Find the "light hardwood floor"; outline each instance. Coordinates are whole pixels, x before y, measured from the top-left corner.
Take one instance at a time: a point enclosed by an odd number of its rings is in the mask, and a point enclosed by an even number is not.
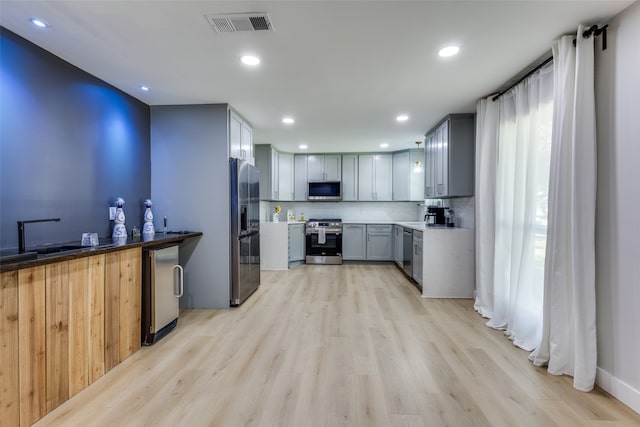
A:
[[[485,321],[473,311],[472,300],[425,300],[394,266],[345,265],[341,266],[300,266],[284,272],[262,272],[262,287],[239,308],[228,310],[184,310],[176,330],[152,347],[144,348],[38,422],[37,426],[445,426],[639,426],[640,416],[599,389],[587,394],[572,389],[570,377],[554,377],[527,361],[527,353],[514,347],[502,333],[484,326]]]

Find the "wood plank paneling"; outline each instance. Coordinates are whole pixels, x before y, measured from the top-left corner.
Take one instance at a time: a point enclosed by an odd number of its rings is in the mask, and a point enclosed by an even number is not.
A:
[[[46,317],[46,352],[47,402],[47,412],[52,410],[69,398],[69,285],[68,262],[60,262],[46,265],[46,303],[45,307]]]
[[[45,333],[45,274],[45,266],[39,266],[18,271],[18,290],[19,360],[20,396],[20,426],[28,426],[43,416],[46,412],[46,394]]]
[[[141,249],[135,248],[120,252],[120,337],[119,341],[120,345],[120,352],[119,357],[121,362],[139,349],[141,344]]]
[[[107,253],[105,257],[104,314],[104,350],[105,372],[108,372],[120,362],[119,355],[120,340],[119,325],[120,314],[119,313],[120,305],[119,301],[120,297],[120,254],[122,251]]]
[[[105,305],[105,254],[88,257],[88,270],[89,272],[87,281],[88,293],[88,319],[89,331],[87,351],[88,351],[88,383],[91,384],[99,378],[105,373],[105,317],[104,313]]]
[[[69,316],[68,322],[69,326],[68,344],[69,376],[69,397],[74,395],[88,385],[88,369],[89,353],[88,349],[89,337],[89,302],[90,284],[89,257],[73,259],[68,262]]]
[[[0,282],[0,418],[1,422],[9,426],[19,425],[19,383],[18,318],[18,278],[17,271],[1,273]]]

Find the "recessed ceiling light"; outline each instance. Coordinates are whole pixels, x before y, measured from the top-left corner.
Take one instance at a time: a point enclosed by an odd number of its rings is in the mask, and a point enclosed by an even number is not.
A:
[[[49,26],[48,25],[45,21],[43,21],[37,18],[31,18],[31,23],[36,26],[41,28],[45,28]]]
[[[306,144],[303,144],[299,145],[299,148],[304,150],[305,149],[309,148],[308,147]]]
[[[390,145],[386,143],[385,143],[381,143],[380,146],[382,148],[386,148]]]
[[[455,55],[459,52],[459,47],[457,46],[449,46],[442,48],[437,54],[441,57],[449,57]]]
[[[283,123],[288,124],[292,124],[296,121],[291,117],[284,117],[282,120]]]
[[[401,114],[403,115],[398,115],[396,118],[397,121],[402,122],[407,121],[409,117],[407,115]]]
[[[240,58],[242,62],[246,65],[253,66],[260,64],[260,60],[258,57],[250,55],[245,55]]]
[[[142,85],[141,84],[140,89],[143,91],[147,92],[151,89],[148,86]]]

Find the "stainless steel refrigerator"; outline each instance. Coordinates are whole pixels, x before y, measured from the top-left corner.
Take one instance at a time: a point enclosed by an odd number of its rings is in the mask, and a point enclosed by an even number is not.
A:
[[[245,161],[238,159],[230,159],[231,231],[231,239],[230,243],[231,253],[231,305],[236,306],[245,301],[260,285],[260,241],[259,200],[259,172],[257,168]]]

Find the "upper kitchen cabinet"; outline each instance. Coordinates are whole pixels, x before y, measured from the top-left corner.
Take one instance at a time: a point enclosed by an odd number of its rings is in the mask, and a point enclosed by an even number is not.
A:
[[[260,200],[278,200],[279,181],[278,166],[279,153],[270,145],[256,145],[255,147],[256,167],[258,168],[260,177],[259,194]]]
[[[360,154],[358,158],[358,201],[392,201],[392,154]]]
[[[270,145],[256,145],[255,150],[256,166],[260,172],[260,200],[289,201],[293,200],[294,182],[294,154],[278,152],[275,148]]]
[[[230,158],[238,158],[247,161],[251,164],[255,163],[254,157],[253,138],[253,131],[251,125],[233,110],[229,109],[229,136]]]
[[[337,154],[313,154],[307,156],[307,181],[341,181],[341,155]]]
[[[423,152],[420,150],[409,150],[405,151],[393,153],[393,201],[420,201],[424,200],[424,163]]]
[[[344,154],[342,157],[342,201],[358,201],[358,154]]]
[[[294,154],[294,200],[299,201],[307,201],[307,155],[301,154]]]
[[[278,200],[283,201],[290,201],[294,200],[294,154],[289,153],[278,152]]]
[[[447,116],[426,134],[425,143],[425,181],[424,198],[444,198],[474,196],[474,156],[475,114],[453,114]]]

